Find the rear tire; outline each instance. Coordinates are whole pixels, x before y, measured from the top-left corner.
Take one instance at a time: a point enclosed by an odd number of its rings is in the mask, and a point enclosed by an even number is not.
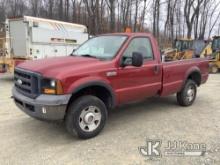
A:
[[[107,110],[105,104],[98,98],[94,96],[90,95],[87,95],[80,97],[71,103],[69,107],[68,108],[67,113],[65,119],[65,123],[67,131],[72,135],[76,135],[80,138],[85,139],[91,138],[99,134],[104,127],[107,117]]]
[[[197,92],[197,87],[196,83],[192,80],[188,79],[186,83],[181,91],[177,93],[177,103],[178,101],[179,105],[184,106],[188,106],[192,105],[195,100]]]
[[[216,74],[217,72],[218,74],[218,66],[216,65],[211,65],[210,68],[210,73]]]

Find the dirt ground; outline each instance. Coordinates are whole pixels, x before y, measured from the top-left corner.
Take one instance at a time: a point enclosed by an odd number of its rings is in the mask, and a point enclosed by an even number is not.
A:
[[[74,164],[78,165],[81,164],[128,164],[132,165],[151,164],[165,164],[169,165],[184,164],[208,164],[220,164],[220,74],[211,75],[207,83],[199,88],[196,102],[190,107],[185,108],[177,105],[175,95],[163,98],[152,98],[140,103],[124,106],[116,109],[110,113],[106,126],[100,135],[92,139],[86,140],[81,140],[71,136],[65,131],[64,123],[48,123],[36,120],[26,115],[17,108],[10,97],[13,84],[12,78],[8,75],[0,76],[0,164],[13,164],[26,165],[37,164],[41,165],[46,164],[57,164],[61,165]],[[206,148],[206,153],[202,156],[166,156],[163,151],[169,141],[187,141],[188,143],[205,144]],[[154,158],[150,159],[140,153],[138,148],[142,146],[146,146],[146,139],[158,140],[162,141],[161,148],[162,157],[158,158]]]

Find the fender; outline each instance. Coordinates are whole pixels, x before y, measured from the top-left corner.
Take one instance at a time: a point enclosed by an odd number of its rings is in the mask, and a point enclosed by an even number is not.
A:
[[[107,80],[102,79],[98,77],[88,77],[86,78],[80,79],[76,81],[69,87],[67,92],[71,94],[74,94],[87,87],[96,86],[104,87],[106,89],[110,92],[112,99],[112,103],[113,107],[116,106],[116,96],[114,91],[110,84],[111,83]]]
[[[187,80],[190,75],[191,74],[196,72],[196,73],[200,74],[201,77],[201,72],[199,68],[196,66],[189,68],[185,74],[184,77],[183,81],[184,80],[182,85],[182,89],[183,88]]]

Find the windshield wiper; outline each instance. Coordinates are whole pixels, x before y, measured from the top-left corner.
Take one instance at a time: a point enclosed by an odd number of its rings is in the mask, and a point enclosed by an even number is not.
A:
[[[93,56],[89,54],[83,54],[79,56],[85,57],[96,58],[98,57],[94,56]]]

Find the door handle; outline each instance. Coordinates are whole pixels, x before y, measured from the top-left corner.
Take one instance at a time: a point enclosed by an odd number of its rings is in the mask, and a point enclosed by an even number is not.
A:
[[[160,66],[158,65],[157,65],[153,67],[153,70],[155,74],[158,74],[160,70]]]

